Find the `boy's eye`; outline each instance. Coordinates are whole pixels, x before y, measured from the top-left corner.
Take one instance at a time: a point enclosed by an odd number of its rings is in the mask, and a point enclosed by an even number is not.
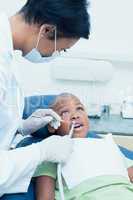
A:
[[[78,109],[76,110],[83,111],[84,111],[84,108],[81,106],[80,106],[76,108]]]
[[[65,116],[69,115],[69,111],[67,109],[66,111],[63,111],[61,112],[61,116]]]

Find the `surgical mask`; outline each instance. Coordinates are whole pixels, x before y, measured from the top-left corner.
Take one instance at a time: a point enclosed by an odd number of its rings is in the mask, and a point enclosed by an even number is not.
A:
[[[56,50],[57,48],[57,32],[55,28],[55,46],[54,53],[50,56],[41,55],[41,54],[38,50],[39,43],[41,35],[41,30],[38,37],[38,39],[37,44],[35,48],[31,50],[28,54],[25,55],[25,58],[31,62],[36,63],[44,63],[49,62],[54,59],[61,54]]]

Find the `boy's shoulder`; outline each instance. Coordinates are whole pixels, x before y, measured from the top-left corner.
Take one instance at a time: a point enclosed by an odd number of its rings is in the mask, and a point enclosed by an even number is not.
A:
[[[99,136],[96,132],[92,131],[88,131],[87,138],[99,138],[100,140],[101,136]]]

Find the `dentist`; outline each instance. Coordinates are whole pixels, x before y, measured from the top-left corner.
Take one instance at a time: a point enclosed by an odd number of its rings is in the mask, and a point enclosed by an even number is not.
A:
[[[87,5],[86,0],[28,0],[22,9],[15,15],[9,18],[4,14],[0,14],[0,196],[10,193],[19,193],[27,191],[31,178],[37,166],[44,161],[57,162],[65,162],[72,150],[71,138],[65,137],[53,136],[39,143],[27,147],[14,150],[10,150],[11,145],[15,137],[16,130],[18,129],[24,135],[30,134],[51,122],[57,128],[60,124],[60,117],[51,110],[39,110],[34,113],[26,120],[22,121],[22,116],[24,105],[24,99],[19,85],[13,69],[13,62],[14,58],[13,54],[13,50],[21,50],[24,57],[32,62],[37,63],[46,62],[58,52],[69,48],[77,42],[81,38],[88,38],[90,26],[89,21],[89,16],[87,12]]]

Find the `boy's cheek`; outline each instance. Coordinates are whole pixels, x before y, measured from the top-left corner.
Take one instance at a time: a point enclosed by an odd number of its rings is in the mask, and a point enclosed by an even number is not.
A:
[[[61,125],[57,131],[58,131],[58,134],[63,135],[67,135],[69,133],[70,127],[70,122],[64,122],[62,123],[61,124]]]

